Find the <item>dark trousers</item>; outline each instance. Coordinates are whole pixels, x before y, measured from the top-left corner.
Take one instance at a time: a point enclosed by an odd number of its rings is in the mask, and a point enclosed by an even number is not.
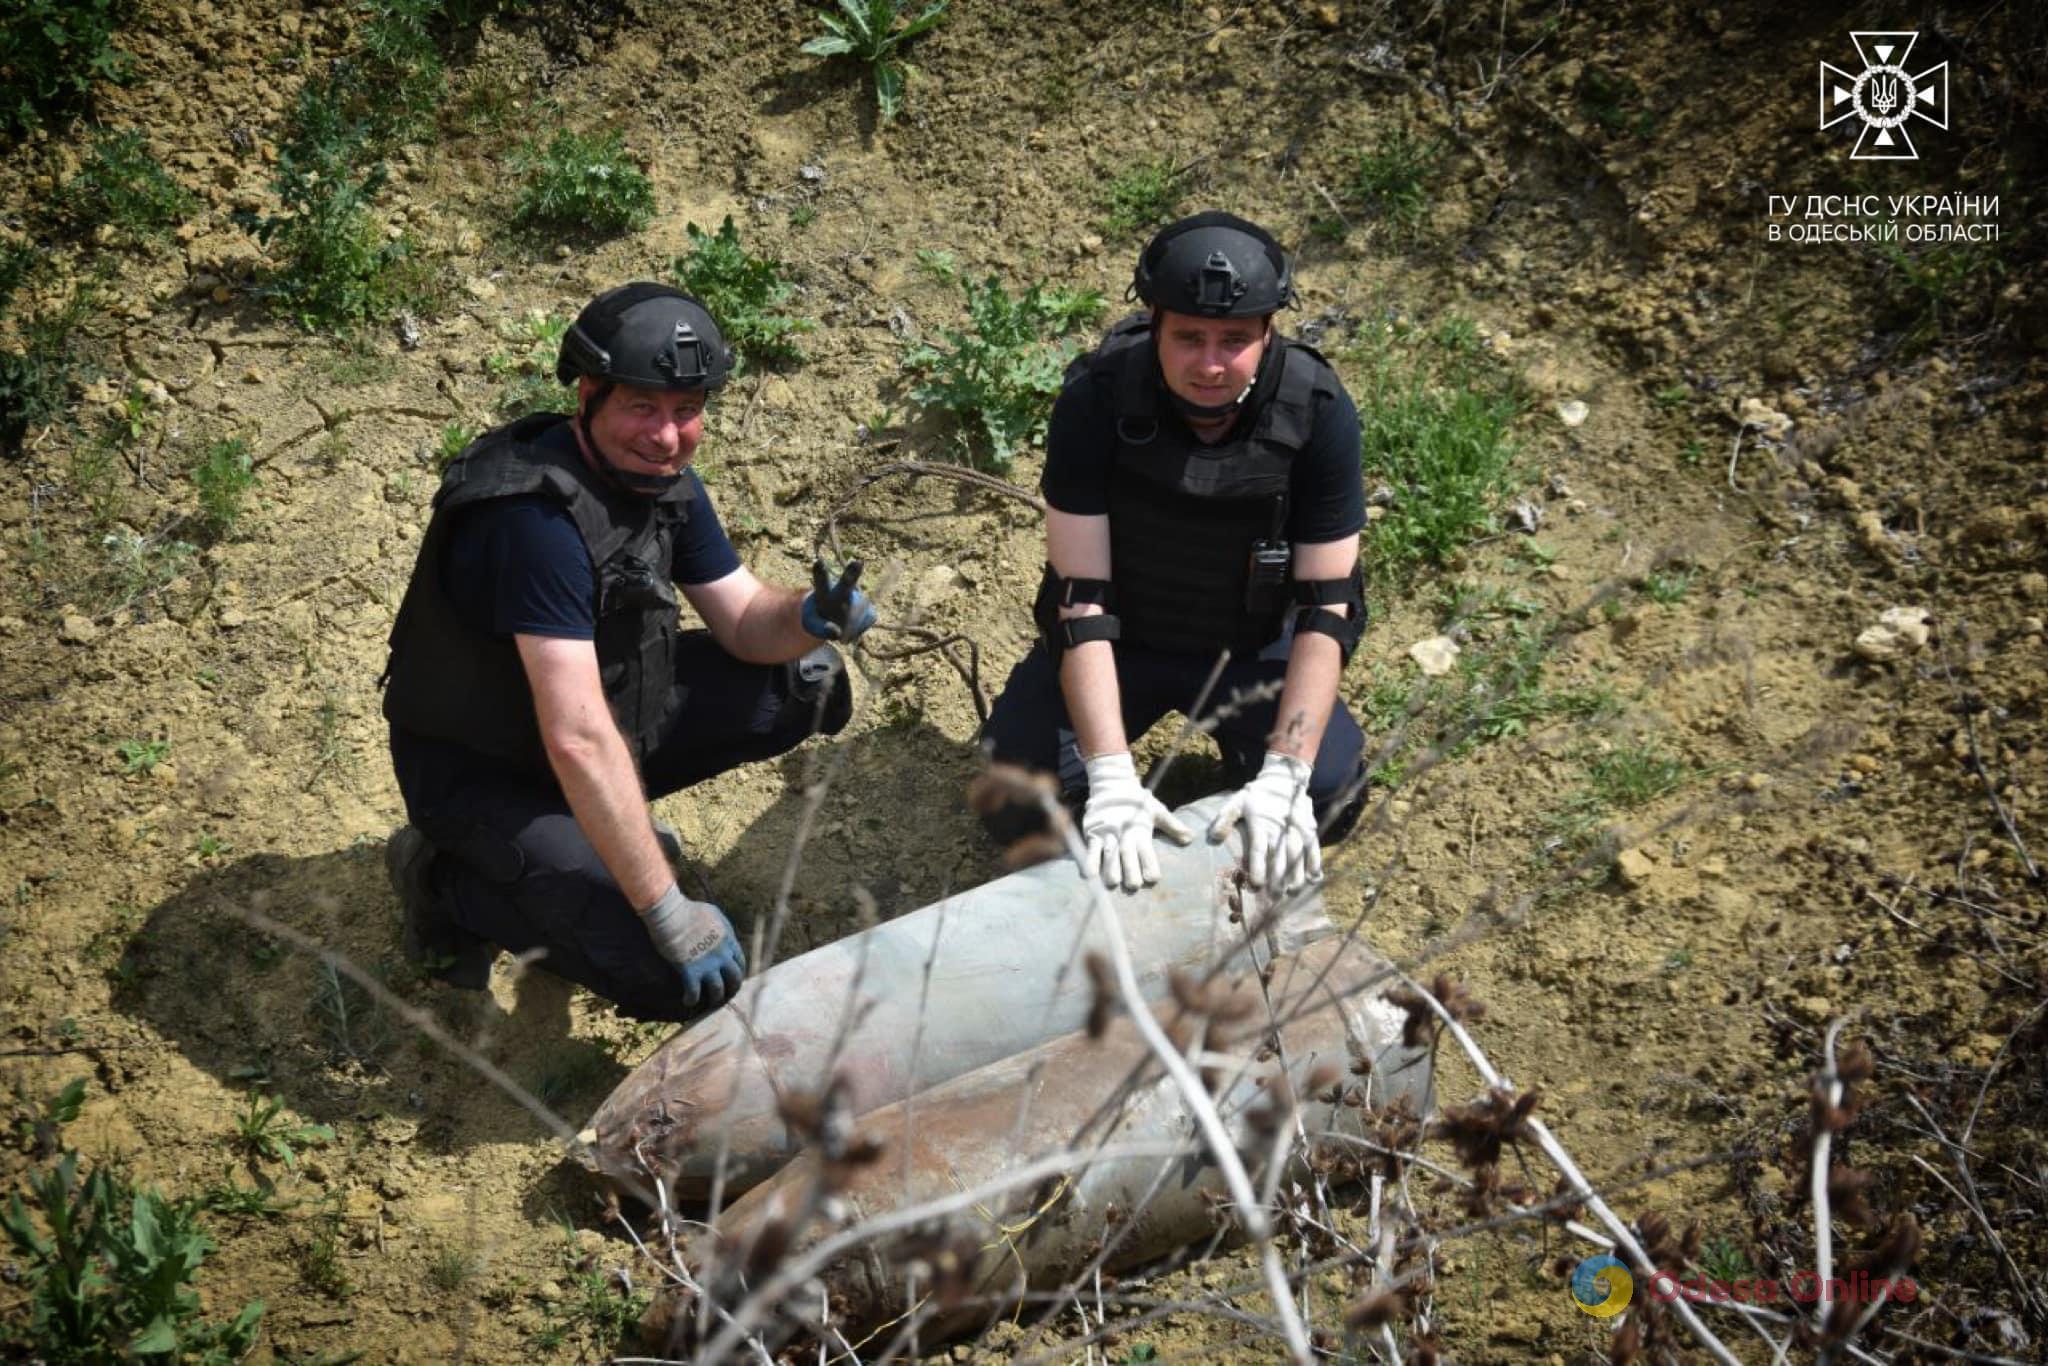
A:
[[[1012,672],[983,729],[981,740],[993,759],[1056,775],[1064,801],[1078,808],[1087,794],[1085,766],[1059,682],[1058,666],[1042,640]],[[1290,632],[1255,656],[1233,658],[1208,696],[1204,715],[1221,716],[1213,731],[1222,752],[1227,784],[1242,785],[1256,776],[1278,718],[1279,692],[1293,638]],[[1134,742],[1170,710],[1191,715],[1214,658],[1146,649],[1114,641],[1124,732]],[[1334,705],[1311,771],[1309,794],[1327,842],[1347,833],[1361,803],[1364,736],[1341,699]],[[1001,812],[989,821],[991,832],[1004,841],[1015,836]],[[1272,695],[1256,702],[1240,702],[1262,686],[1270,684]],[[1333,822],[1330,812],[1349,792],[1354,798]]]
[[[454,788],[409,816],[439,851],[429,877],[439,905],[484,951],[457,956],[470,966],[447,975],[457,985],[481,986],[492,944],[518,955],[540,949],[539,966],[611,1000],[624,1015],[647,1020],[685,1020],[675,968],[659,956],[643,924],[576,821],[559,786],[551,780],[492,780]],[[785,753],[814,733],[838,733],[850,716],[851,694],[842,664],[825,679],[800,682],[798,665],[755,665],[736,660],[700,631],[685,634],[678,643],[678,678],[661,738],[640,769],[648,798],[665,796],[738,766]]]

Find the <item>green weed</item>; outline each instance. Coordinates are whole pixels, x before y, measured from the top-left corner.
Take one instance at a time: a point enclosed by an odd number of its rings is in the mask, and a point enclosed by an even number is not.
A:
[[[193,854],[203,864],[212,865],[217,863],[227,854],[232,851],[233,845],[223,838],[211,832],[202,832],[194,839]]]
[[[160,590],[185,573],[197,553],[196,545],[159,534],[144,534],[119,529],[102,537],[106,558],[94,573],[88,595],[99,613],[110,612],[132,604]]]
[[[354,1287],[342,1263],[340,1244],[343,1218],[338,1191],[326,1201],[319,1213],[310,1220],[307,1235],[297,1246],[301,1277],[310,1288],[336,1301],[344,1301],[353,1293]]]
[[[1483,353],[1443,345],[1434,337],[1402,323],[1373,329],[1338,355],[1359,373],[1356,393],[1363,427],[1362,459],[1368,483],[1385,483],[1395,491],[1394,501],[1368,530],[1368,559],[1375,582],[1388,587],[1404,587],[1421,568],[1441,566],[1473,539],[1494,527],[1496,506],[1510,488],[1514,451],[1510,428],[1526,404],[1512,379]]]
[[[32,132],[46,121],[63,121],[88,105],[96,81],[119,82],[127,80],[133,58],[114,44],[115,24],[126,7],[125,0],[8,0],[0,9],[0,136]]]
[[[1657,121],[1656,113],[1645,106],[1642,89],[1631,77],[1597,64],[1585,66],[1576,88],[1581,110],[1592,120],[1610,133],[1628,133],[1641,137],[1654,131]]]
[[[59,191],[59,206],[74,223],[87,230],[106,223],[136,241],[157,241],[197,208],[197,200],[168,174],[151,152],[146,136],[138,131],[96,137],[86,163]]]
[[[1664,964],[1664,970],[1667,975],[1674,975],[1693,966],[1696,960],[1696,955],[1690,947],[1680,947],[1667,954]]]
[[[77,1119],[82,1109],[87,1080],[82,1076],[73,1079],[53,1095],[38,1103],[30,1104],[24,1087],[16,1083],[17,1099],[23,1107],[13,1116],[11,1126],[16,1147],[39,1158],[52,1156],[60,1149],[62,1127]]]
[[[171,757],[172,745],[168,737],[123,740],[115,749],[123,764],[125,773],[132,775],[151,773]]]
[[[29,428],[49,423],[66,412],[72,386],[88,378],[94,370],[88,359],[81,325],[91,305],[91,290],[81,288],[68,296],[62,304],[35,308],[20,320],[18,327],[19,352],[0,347],[0,454],[12,453]]]
[[[1876,242],[1872,248],[1880,263],[1880,282],[1888,307],[1890,324],[1900,329],[1900,347],[1907,355],[1918,354],[1952,333],[1959,318],[1985,309],[2005,268],[1994,246],[1975,244],[1938,244],[1913,253],[1896,242]]]
[[[79,1176],[79,1154],[67,1150],[55,1163],[30,1173],[0,1215],[9,1242],[22,1259],[29,1302],[0,1332],[0,1344],[51,1361],[101,1362],[156,1357],[225,1363],[238,1360],[253,1348],[264,1305],[252,1300],[226,1325],[206,1322],[192,1281],[215,1241],[198,1225],[196,1205],[168,1200],[153,1188],[137,1188],[109,1164]]]
[[[787,220],[792,229],[801,231],[810,227],[816,222],[818,211],[814,205],[802,204],[791,207],[788,213]]]
[[[555,377],[555,363],[569,320],[533,308],[518,320],[500,325],[500,335],[511,347],[493,353],[484,360],[485,374],[503,383],[498,402],[499,412],[509,418],[537,412],[573,413],[576,409],[576,389],[560,384]]]
[[[1177,167],[1170,157],[1138,162],[1111,180],[1097,201],[1103,215],[1099,225],[1104,238],[1118,239],[1146,232],[1170,220],[1184,199],[1191,167]]]
[[[561,1047],[544,1059],[532,1087],[534,1096],[552,1109],[587,1091],[611,1074],[603,1053],[586,1045],[575,1044]]]
[[[904,357],[903,367],[915,377],[909,397],[922,411],[947,413],[961,427],[970,458],[1000,470],[1008,467],[1018,450],[1043,439],[1053,396],[1059,391],[1065,365],[1080,347],[1068,334],[1100,317],[1104,304],[1100,291],[1049,289],[1040,281],[1013,298],[993,274],[980,282],[959,278],[967,303],[967,327],[938,329],[938,342],[915,345]],[[951,269],[935,257],[924,260],[929,270]]]
[[[310,775],[306,785],[308,790],[323,777],[331,774],[337,776],[345,775],[353,768],[355,755],[348,745],[343,732],[344,713],[340,697],[330,685],[322,688],[320,700],[314,710],[314,752]]]
[[[1653,570],[1642,581],[1642,592],[1653,601],[1663,605],[1673,605],[1683,600],[1695,580],[1695,572],[1688,569]]]
[[[34,247],[24,242],[0,244],[0,317],[5,317],[10,310],[15,293],[39,259],[39,254]]]
[[[296,1170],[298,1148],[324,1145],[335,1140],[335,1131],[328,1125],[303,1123],[286,1111],[281,1100],[252,1090],[245,1109],[237,1116],[231,1146],[251,1159],[279,1161],[288,1169]]]
[[[909,43],[936,25],[946,14],[948,0],[935,0],[911,18],[900,0],[837,0],[843,16],[827,12],[819,16],[827,32],[804,43],[800,51],[812,56],[850,56],[867,65],[873,80],[879,113],[884,124],[893,120],[900,111],[906,83],[913,70],[901,55]]]
[[[565,1293],[561,1299],[543,1306],[548,1322],[531,1340],[541,1350],[557,1350],[573,1339],[607,1356],[636,1330],[650,1298],[610,1271],[591,1265],[575,1246],[573,1227],[564,1222],[565,1246],[562,1253]]]
[[[480,434],[480,430],[471,424],[457,421],[447,424],[441,431],[434,451],[436,471],[444,471]]]
[[[1699,1268],[1710,1280],[1730,1283],[1754,1278],[1755,1270],[1751,1259],[1738,1243],[1726,1237],[1716,1236],[1706,1240],[1699,1255]]]
[[[247,439],[238,436],[210,443],[193,466],[190,476],[198,495],[200,524],[207,539],[214,541],[224,540],[233,535],[243,516],[245,500],[258,479]]]
[[[377,117],[382,136],[395,139],[422,126],[439,106],[445,82],[445,68],[430,28],[445,8],[444,0],[371,0],[363,7],[367,16],[357,31],[358,60],[363,69],[365,86],[379,92]]]
[[[391,1042],[390,1028],[381,1006],[363,985],[340,971],[332,963],[323,961],[317,972],[313,1009],[332,1057],[341,1060],[370,1064]]]
[[[472,1250],[443,1245],[435,1254],[428,1265],[428,1279],[433,1286],[444,1293],[454,1293],[474,1279],[480,1268],[479,1259]]]
[[[529,143],[513,158],[513,167],[525,180],[512,219],[516,226],[582,234],[609,234],[639,230],[652,220],[655,205],[651,181],[625,154],[622,135],[616,131],[586,136],[561,128],[544,147]]]
[[[1692,391],[1689,386],[1681,382],[1677,382],[1655,390],[1651,395],[1653,403],[1660,409],[1669,410],[1681,407],[1691,398]]]
[[[115,436],[104,429],[95,435],[81,437],[72,448],[66,460],[68,482],[85,505],[94,525],[102,528],[111,526],[120,520],[126,509],[126,492],[121,477],[125,469]]]
[[[1429,206],[1428,183],[1443,157],[1443,144],[1434,140],[1423,140],[1406,128],[1397,128],[1380,139],[1376,145],[1360,152],[1346,196],[1384,223],[1392,236],[1410,240],[1421,232]]]
[[[1705,443],[1697,438],[1693,438],[1688,440],[1681,449],[1678,457],[1680,464],[1688,468],[1696,468],[1702,464],[1705,456]]]
[[[390,316],[406,303],[417,280],[408,278],[409,243],[403,238],[388,240],[372,212],[373,201],[389,180],[384,166],[370,155],[375,120],[365,109],[356,72],[344,66],[304,85],[280,143],[272,185],[284,212],[260,217],[245,212],[237,217],[278,261],[262,292],[305,329],[350,326]]]
[[[220,1180],[204,1189],[196,1201],[199,1208],[207,1212],[240,1219],[274,1218],[297,1207],[298,1201],[280,1201],[274,1189],[264,1185],[243,1186],[234,1179],[231,1169],[225,1169]]]
[[[1587,761],[1588,789],[1593,797],[1607,808],[1618,810],[1636,809],[1676,790],[1695,774],[1683,761],[1667,754],[1652,741],[1633,741],[1619,746]]]
[[[783,277],[781,262],[751,253],[742,245],[730,214],[725,217],[716,234],[706,233],[693,222],[685,226],[691,249],[671,264],[676,285],[700,300],[716,321],[726,341],[744,362],[766,364],[801,362],[802,354],[795,338],[816,328],[812,321],[787,315],[783,309],[796,287]]]

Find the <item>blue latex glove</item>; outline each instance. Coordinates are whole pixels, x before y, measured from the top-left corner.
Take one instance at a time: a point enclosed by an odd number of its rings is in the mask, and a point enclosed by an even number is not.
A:
[[[738,992],[745,972],[745,959],[728,918],[715,904],[687,899],[673,883],[659,899],[641,915],[658,952],[677,969],[683,981],[685,1008],[709,1010],[720,1006]]]
[[[822,557],[813,562],[813,591],[801,603],[801,623],[808,633],[821,639],[851,643],[876,623],[877,611],[870,599],[856,587],[864,563],[859,560],[851,561],[836,581],[831,576]]]

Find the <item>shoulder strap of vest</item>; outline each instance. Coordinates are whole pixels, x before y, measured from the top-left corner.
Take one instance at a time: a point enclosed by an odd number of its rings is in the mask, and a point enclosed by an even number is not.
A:
[[[436,510],[453,509],[499,498],[541,493],[562,506],[575,523],[594,564],[601,565],[642,532],[646,516],[617,516],[622,500],[606,498],[577,458],[537,444],[537,438],[567,419],[555,414],[537,414],[496,429],[469,446],[449,467],[434,501]]]
[[[1338,383],[1334,371],[1312,346],[1282,337],[1280,352],[1275,358],[1279,372],[1257,418],[1260,435],[1297,451],[1306,444],[1313,426],[1317,396],[1335,394]]]

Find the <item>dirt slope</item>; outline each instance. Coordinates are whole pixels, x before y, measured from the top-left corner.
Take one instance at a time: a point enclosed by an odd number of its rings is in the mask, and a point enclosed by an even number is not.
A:
[[[140,7],[125,32],[139,78],[100,101],[108,125],[138,128],[205,206],[166,249],[120,254],[88,337],[106,377],[78,398],[87,422],[134,383],[161,386],[103,515],[78,480],[76,429],[41,430],[0,471],[0,927],[8,1074],[24,1098],[90,1077],[72,1144],[182,1193],[253,1178],[228,1142],[252,1084],[338,1137],[264,1173],[290,1207],[270,1217],[208,1216],[221,1245],[199,1280],[214,1314],[262,1297],[266,1356],[407,1361],[601,1358],[616,1342],[602,1269],[634,1261],[533,1118],[394,1017],[232,913],[254,908],[363,963],[577,1123],[661,1036],[502,967],[485,1009],[414,977],[400,958],[380,842],[400,819],[373,683],[426,514],[443,427],[488,422],[503,383],[484,368],[533,309],[561,316],[613,281],[663,272],[696,225],[733,214],[750,244],[790,262],[813,333],[801,368],[746,378],[721,400],[701,465],[739,550],[764,578],[799,582],[823,517],[864,471],[943,448],[943,429],[908,422],[896,364],[905,339],[958,319],[956,295],[915,268],[920,247],[953,251],[964,269],[1122,291],[1135,240],[1102,240],[1098,186],[1146,156],[1192,162],[1196,202],[1247,212],[1301,245],[1302,315],[1349,376],[1372,329],[1461,315],[1527,387],[1517,478],[1544,515],[1534,536],[1505,531],[1382,602],[1345,690],[1386,738],[1454,583],[1527,605],[1465,622],[1468,651],[1505,651],[1522,616],[1560,629],[1543,685],[1611,693],[1605,717],[1518,724],[1386,791],[1370,826],[1332,855],[1330,901],[1391,953],[1429,952],[1490,1008],[1477,1037],[1597,1179],[1731,1151],[1746,1155],[1629,1186],[1616,1207],[1694,1221],[1760,1271],[1812,1264],[1800,1186],[1808,1077],[1828,1021],[1842,1016],[1879,1062],[1847,1159],[1880,1176],[1872,1204],[1919,1218],[1924,1299],[1887,1322],[1928,1340],[2025,1357],[2048,1327],[2012,1285],[2041,1269],[2043,895],[1986,791],[2040,856],[2048,532],[2039,210],[2042,30],[2000,5],[1914,18],[1952,64],[1953,127],[1924,135],[1921,162],[1868,167],[1812,126],[1811,73],[1879,19],[1856,6],[1506,6],[1484,14],[1406,5],[961,5],[918,51],[906,118],[877,130],[864,84],[796,53],[811,16],[761,2],[612,16],[584,32],[493,20],[460,62],[443,134],[400,155],[389,210],[434,251],[453,288],[412,349],[384,330],[349,348],[268,319],[251,289],[262,258],[232,213],[266,203],[268,133],[306,69],[347,41],[349,10],[242,2]],[[665,802],[720,903],[751,916],[773,903],[810,782],[830,781],[792,890],[791,953],[858,925],[861,888],[887,916],[993,875],[998,864],[964,808],[977,713],[959,672],[933,655],[864,665],[857,718],[842,740]],[[1040,534],[1028,507],[946,483],[889,481],[863,496],[837,543],[890,569],[890,617],[972,637],[990,694],[1027,644]],[[1429,1321],[1457,1360],[1592,1360],[1609,1330],[1574,1309],[1551,1264],[1583,1250],[1520,1227],[1443,1249]],[[1865,251],[1765,241],[1766,196],[1849,191],[1997,193],[2004,241],[1939,297]],[[508,236],[506,154],[524,131],[616,125],[653,175],[661,215],[644,233],[573,251]],[[257,509],[237,534],[152,579],[122,572],[122,538],[160,536],[192,503],[177,457],[223,435],[245,435],[258,459]],[[1421,235],[1313,233],[1363,148],[1403,127],[1443,145]],[[1603,756],[1646,748],[1678,761],[1677,780],[1578,874],[1569,815]],[[7,227],[49,242],[56,277],[87,267],[35,207],[78,161],[75,137],[13,148]],[[1125,1333],[1110,1351],[1270,1360],[1275,1345],[1240,1325],[1191,1313]],[[1859,659],[1851,643],[1889,607],[1927,608],[1931,643],[1890,663]],[[1959,1197],[1935,1124],[1971,1133],[1978,1197],[2014,1260],[2010,1270]],[[1253,1280],[1229,1261],[1182,1273],[1182,1296]],[[1341,1283],[1317,1287],[1318,1323],[1340,1330]],[[1447,1057],[1442,1094],[1463,1100],[1477,1080]],[[119,746],[169,741],[145,772]],[[1790,422],[1739,425],[1748,400]]]

